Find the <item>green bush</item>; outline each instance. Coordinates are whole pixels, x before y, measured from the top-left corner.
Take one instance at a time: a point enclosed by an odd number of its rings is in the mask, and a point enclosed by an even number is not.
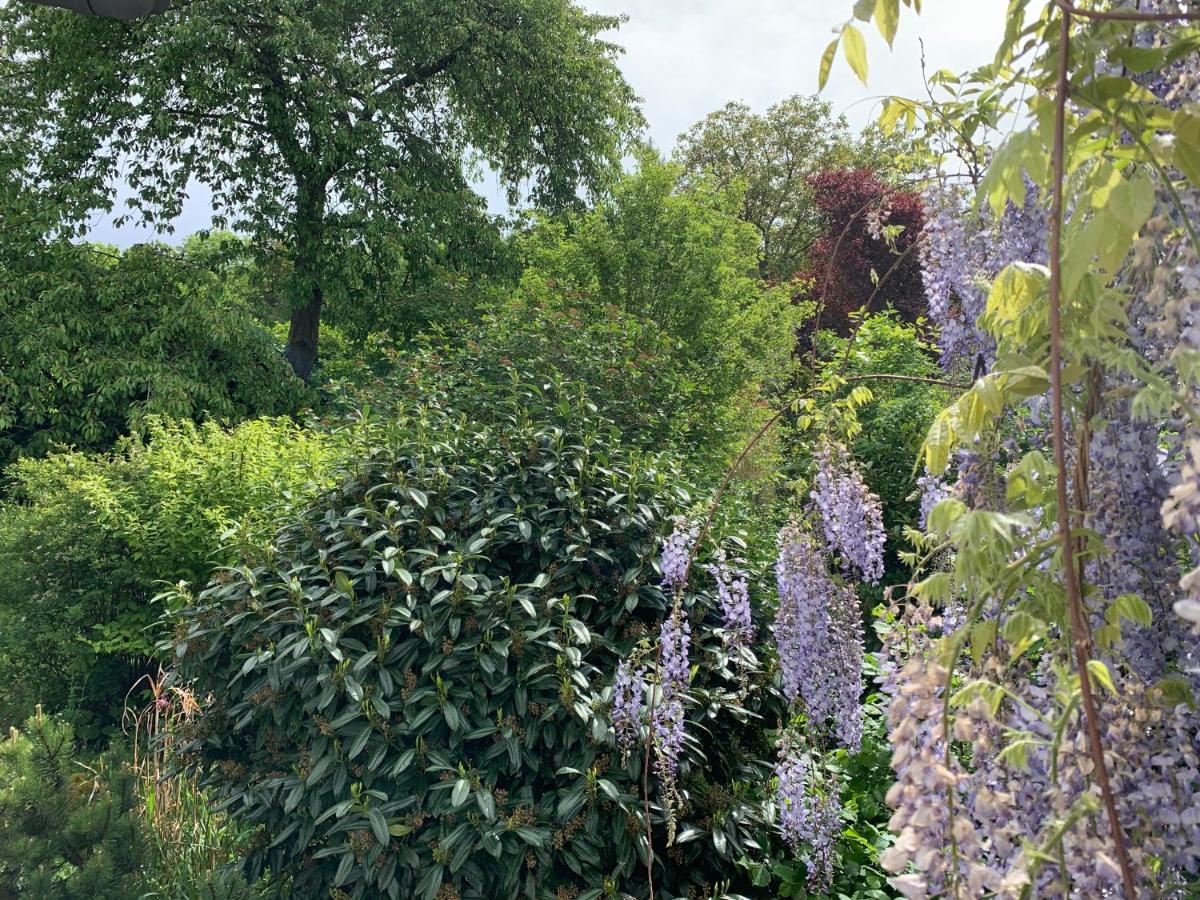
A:
[[[922,333],[921,326],[902,322],[894,311],[870,315],[863,320],[849,354],[845,354],[849,339],[823,333],[819,349],[830,365],[851,378],[880,374],[895,375],[908,380],[866,379],[853,384],[869,387],[873,398],[859,409],[856,416],[861,427],[851,446],[855,457],[863,466],[864,479],[882,501],[884,522],[888,537],[884,584],[907,580],[909,570],[896,556],[897,549],[908,546],[902,528],[916,524],[920,506],[916,495],[919,451],[934,418],[949,400],[947,388],[920,379],[943,379],[935,348]],[[796,460],[808,460],[807,447],[794,445]],[[807,442],[808,436],[801,435],[799,440]]]
[[[41,455],[60,444],[85,449],[106,449],[133,424],[152,414],[200,420],[234,421],[255,415],[284,413],[296,409],[305,397],[303,386],[290,372],[273,337],[255,322],[243,303],[227,295],[221,277],[198,264],[185,262],[152,245],[140,245],[118,254],[83,245],[54,244],[21,256],[10,252],[0,259],[0,462],[18,455]]]
[[[38,712],[26,722],[22,733],[15,729],[0,745],[0,899],[25,898],[32,900],[125,900],[137,896],[136,883],[145,847],[134,814],[136,802],[132,778],[116,758],[103,757],[91,768],[74,762],[76,749],[71,726]]]
[[[180,678],[198,695],[213,698],[184,749],[210,790],[248,823],[264,826],[264,839],[247,861],[252,875],[266,867],[293,874],[303,896],[439,898],[595,896],[645,892],[640,764],[621,760],[606,720],[616,661],[656,629],[668,602],[657,586],[658,541],[670,515],[691,501],[673,459],[624,448],[612,424],[560,396],[520,387],[487,426],[430,403],[378,428],[375,450],[318,504],[277,536],[273,558],[224,570],[186,609],[174,643]],[[774,722],[782,706],[752,667],[749,712],[738,703],[738,681],[713,630],[715,598],[703,593],[689,598],[695,660],[706,658],[691,688],[689,738],[679,776],[687,810],[679,823],[679,841],[667,853],[663,811],[654,805],[655,879],[664,896],[710,895],[736,875],[733,860],[767,832],[761,816],[771,763],[771,734],[750,725],[756,712]]]
[[[720,188],[700,177],[681,186],[682,168],[661,161],[653,152],[641,152],[638,171],[621,178],[609,200],[571,219],[542,219],[516,240],[527,267],[513,309],[501,310],[497,322],[519,354],[525,338],[554,352],[557,341],[575,349],[573,361],[599,397],[617,398],[632,386],[634,397],[646,397],[649,416],[671,417],[696,447],[743,433],[747,412],[762,390],[787,382],[797,314],[787,289],[767,287],[758,276],[758,237],[753,227],[739,218],[743,196],[734,188]],[[538,337],[538,328],[546,317],[556,326],[546,338]],[[537,320],[527,325],[519,318],[532,310]],[[579,332],[573,339],[565,335],[565,322]],[[590,364],[592,353],[604,361]]]
[[[65,453],[21,460],[11,468],[11,498],[0,507],[0,564],[7,575],[0,587],[0,678],[9,688],[0,693],[0,724],[19,724],[39,701],[50,710],[70,710],[82,737],[94,737],[93,726],[115,723],[127,689],[143,670],[161,636],[154,628],[162,609],[150,602],[169,582],[203,582],[212,568],[265,541],[291,505],[305,502],[307,485],[327,486],[347,437],[307,432],[288,420],[262,418],[227,431],[215,425],[149,420],[144,434],[128,438],[117,450],[106,454]]]

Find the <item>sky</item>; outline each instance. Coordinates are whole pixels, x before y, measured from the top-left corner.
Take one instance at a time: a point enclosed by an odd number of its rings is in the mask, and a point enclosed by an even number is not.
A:
[[[849,17],[852,0],[583,0],[583,5],[595,12],[628,15],[628,21],[609,38],[627,50],[619,62],[628,81],[641,97],[650,140],[668,155],[680,133],[710,112],[736,99],[759,111],[794,93],[816,93],[818,61],[836,26]],[[839,55],[822,95],[858,129],[878,115],[880,95],[924,96],[920,63],[920,38],[924,43],[928,71],[943,68],[959,72],[988,62],[1001,38],[1006,0],[925,0],[920,17],[905,8],[894,48],[890,50],[873,26],[859,24],[866,35],[871,70],[867,87],[859,82]],[[201,185],[193,185],[182,216],[175,221],[176,235],[157,239],[176,240],[209,224],[208,194]],[[128,225],[116,230],[109,215],[100,214],[93,220],[89,238],[123,246],[156,237],[151,231]],[[496,179],[485,176],[479,187],[496,213],[506,211]]]

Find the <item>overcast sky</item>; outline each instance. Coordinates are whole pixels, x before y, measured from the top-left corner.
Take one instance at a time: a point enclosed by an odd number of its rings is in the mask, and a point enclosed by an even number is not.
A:
[[[629,82],[642,98],[651,140],[668,154],[678,135],[696,121],[731,100],[739,100],[760,111],[794,92],[815,93],[819,55],[832,37],[831,29],[849,15],[852,0],[584,0],[584,5],[598,12],[627,14],[630,20],[612,37],[627,50],[620,63]],[[872,25],[867,33],[871,72],[868,86],[863,88],[839,56],[824,94],[838,112],[844,112],[857,128],[878,114],[877,97],[883,94],[922,96],[919,39],[924,39],[928,69],[960,71],[988,62],[1001,37],[1007,0],[925,0],[921,17],[905,9],[894,50],[889,50]],[[176,225],[174,240],[209,224],[208,196],[202,188],[195,189]],[[149,232],[130,226],[115,230],[108,216],[99,215],[94,222],[90,238],[123,246],[153,237]],[[504,209],[493,179],[480,186],[498,212]]]

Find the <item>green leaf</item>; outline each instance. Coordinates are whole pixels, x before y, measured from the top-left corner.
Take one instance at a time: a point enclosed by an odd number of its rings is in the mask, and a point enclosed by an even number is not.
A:
[[[451,798],[452,806],[456,808],[461,806],[465,803],[469,796],[471,787],[469,781],[465,779],[459,779],[456,782],[452,791]]]
[[[842,31],[842,47],[846,59],[855,74],[863,84],[867,85],[868,68],[866,46],[862,33],[857,27],[851,24],[847,24]]]
[[[1176,167],[1195,185],[1200,186],[1200,119],[1180,110],[1175,117],[1175,127],[1173,160]]]
[[[823,53],[820,60],[818,76],[818,89],[822,90],[827,83],[840,41],[840,37],[832,40]]]
[[[492,821],[496,818],[495,801],[491,792],[481,788],[475,795],[476,801],[481,813],[486,821]]]
[[[1087,670],[1092,680],[1107,689],[1111,695],[1116,695],[1116,689],[1108,668],[1105,663],[1099,660],[1093,659],[1088,661],[1087,666]]]
[[[881,34],[891,48],[898,29],[899,21],[899,0],[876,0],[874,15],[876,24]]]
[[[1019,609],[1012,612],[1005,621],[1002,630],[1002,634],[1005,640],[1010,646],[1010,658],[1016,660],[1045,633],[1046,627],[1044,622],[1024,610]]]
[[[382,846],[386,847],[390,842],[390,830],[385,817],[379,808],[371,808],[368,812],[368,818],[376,839]]]

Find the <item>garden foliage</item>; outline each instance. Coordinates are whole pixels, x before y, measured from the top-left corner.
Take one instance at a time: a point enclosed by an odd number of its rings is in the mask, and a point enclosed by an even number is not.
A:
[[[104,756],[91,768],[74,762],[76,749],[72,727],[37,710],[18,731],[15,727],[0,744],[0,898],[7,900],[128,900],[137,894],[136,885],[146,848],[137,824],[133,779],[116,756]]]
[[[667,606],[655,564],[666,518],[691,501],[674,458],[625,448],[610,422],[534,386],[521,386],[488,426],[465,421],[442,401],[414,409],[378,432],[376,447],[350,476],[276,537],[270,559],[225,569],[186,608],[173,642],[181,679],[214,698],[185,749],[210,789],[238,815],[265,828],[265,840],[249,857],[252,871],[266,865],[295,874],[298,889],[314,894],[334,888],[349,896],[464,897],[554,896],[559,889],[590,898],[644,884],[645,847],[640,765],[622,760],[608,724],[608,675],[619,658],[653,634]],[[689,806],[670,857],[656,856],[656,879],[673,893],[707,889],[729,875],[721,858],[745,852],[761,806],[765,749],[737,697],[737,679],[715,633],[714,596],[688,596],[697,647],[709,663],[687,690],[697,702],[678,777]],[[652,830],[661,841],[666,825],[656,802]],[[771,704],[772,691],[759,692],[748,703]]]
[[[0,723],[19,724],[40,701],[49,710],[71,710],[82,736],[94,738],[94,727],[115,724],[127,689],[149,663],[158,634],[154,626],[164,609],[150,601],[174,581],[205,582],[211,568],[247,548],[260,546],[289,507],[302,502],[309,484],[326,485],[346,439],[307,431],[286,420],[258,419],[226,431],[215,425],[148,420],[144,434],[127,439],[109,454],[59,453],[40,460],[23,459],[10,469],[11,497],[0,509],[0,563],[8,574],[0,593],[0,677],[8,687],[0,696]]]
[[[289,375],[276,341],[225,288],[221,276],[155,245],[140,245],[117,255],[103,248],[62,243],[0,254],[0,461],[23,455],[42,455],[60,445],[85,449],[105,449],[149,415],[231,422],[255,415],[287,413],[299,407],[305,398],[301,383]]]

